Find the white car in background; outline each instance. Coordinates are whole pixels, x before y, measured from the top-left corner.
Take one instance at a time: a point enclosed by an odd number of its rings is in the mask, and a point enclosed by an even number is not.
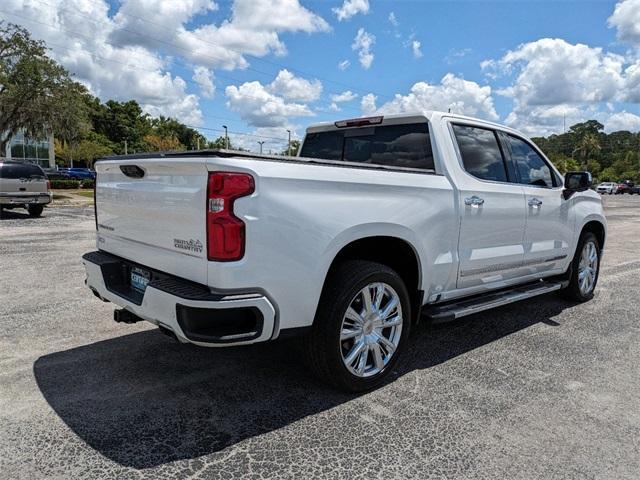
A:
[[[603,182],[598,185],[597,189],[596,189],[598,193],[603,194],[611,194],[609,195],[616,193],[617,188],[617,184],[614,182]]]
[[[50,191],[50,185],[41,167],[35,164],[12,161],[4,161],[0,163],[0,211],[4,209],[26,208],[30,216],[37,217],[41,215],[45,205],[52,201],[52,194]]]

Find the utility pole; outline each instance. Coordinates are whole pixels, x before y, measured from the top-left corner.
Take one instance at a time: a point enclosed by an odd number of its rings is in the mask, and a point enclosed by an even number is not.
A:
[[[197,150],[200,150],[200,139],[201,138],[197,137]]]
[[[566,133],[566,114],[563,114],[563,133]]]
[[[263,152],[263,143],[264,145],[265,141],[259,141],[257,142],[260,146],[260,152],[258,153],[262,154]]]
[[[124,140],[124,152],[126,156],[128,154],[127,145],[127,140]]]
[[[228,127],[225,125],[223,125],[223,126],[225,133],[225,149],[229,149],[229,144],[228,131]]]
[[[288,134],[288,146],[287,155],[290,156],[291,156],[291,130],[287,130]]]

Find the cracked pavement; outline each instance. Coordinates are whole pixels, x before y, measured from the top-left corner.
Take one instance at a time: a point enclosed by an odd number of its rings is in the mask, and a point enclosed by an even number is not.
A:
[[[85,288],[81,254],[95,248],[92,206],[52,206],[37,220],[17,212],[5,212],[0,221],[0,479],[75,478],[310,478],[563,478],[637,478],[640,471],[640,298],[640,196],[605,196],[609,235],[595,300],[578,306],[549,295],[475,315],[456,323],[435,327],[424,324],[414,328],[405,360],[385,386],[362,396],[338,393],[309,377],[292,342],[279,342],[243,348],[207,349],[177,344],[148,324],[120,325],[112,321],[113,305],[100,302]]]

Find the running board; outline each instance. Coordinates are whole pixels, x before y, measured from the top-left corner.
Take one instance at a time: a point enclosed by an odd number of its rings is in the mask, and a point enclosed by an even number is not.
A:
[[[461,300],[441,305],[425,306],[422,311],[422,315],[432,320],[432,323],[443,323],[494,308],[523,300],[562,289],[567,285],[567,282],[548,282],[540,281],[535,283],[517,287],[493,293],[478,295],[471,298]]]

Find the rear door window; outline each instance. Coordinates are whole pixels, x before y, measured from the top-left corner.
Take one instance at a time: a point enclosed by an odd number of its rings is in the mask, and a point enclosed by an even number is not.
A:
[[[505,162],[495,132],[489,129],[466,125],[454,124],[452,126],[458,147],[461,155],[464,168],[468,173],[480,179],[484,180],[504,182],[508,182]]]
[[[345,161],[355,163],[363,163],[434,171],[435,167],[429,133],[428,123],[407,124],[382,126],[313,133],[308,134],[301,150],[300,156],[306,157]]]
[[[4,163],[0,165],[0,178],[9,179],[41,179],[45,178],[44,173],[41,168],[34,164],[22,163]]]

